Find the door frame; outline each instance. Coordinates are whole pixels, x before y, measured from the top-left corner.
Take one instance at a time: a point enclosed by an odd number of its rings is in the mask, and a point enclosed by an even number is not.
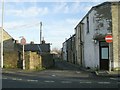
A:
[[[109,44],[104,41],[99,41],[99,60],[100,70],[109,70]],[[107,50],[108,55],[108,59],[102,59],[102,48],[108,48],[108,52]],[[102,45],[103,42],[105,45]]]

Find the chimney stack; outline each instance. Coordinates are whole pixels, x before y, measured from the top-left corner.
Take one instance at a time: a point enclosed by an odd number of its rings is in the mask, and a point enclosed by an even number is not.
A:
[[[42,44],[45,44],[45,40],[42,40]]]
[[[34,44],[34,41],[31,41],[30,44]]]
[[[20,42],[17,40],[15,40],[15,44],[18,44]]]

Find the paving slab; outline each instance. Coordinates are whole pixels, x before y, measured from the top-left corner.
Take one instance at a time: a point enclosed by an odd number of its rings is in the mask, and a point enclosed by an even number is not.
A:
[[[120,77],[120,71],[95,71],[95,74],[98,76],[107,76],[116,77]]]

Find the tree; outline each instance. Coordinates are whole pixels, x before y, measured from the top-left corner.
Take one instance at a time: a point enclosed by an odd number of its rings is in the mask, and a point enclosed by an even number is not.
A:
[[[60,58],[61,56],[61,50],[55,47],[54,47],[51,52],[51,53],[56,55],[56,57]]]

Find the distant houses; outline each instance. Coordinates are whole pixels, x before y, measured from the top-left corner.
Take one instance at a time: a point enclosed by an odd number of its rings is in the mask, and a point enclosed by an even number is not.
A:
[[[74,40],[72,36],[63,43],[62,54],[63,60],[65,60],[72,63],[80,66],[86,68],[96,70],[116,70],[120,69],[120,31],[119,26],[120,22],[120,11],[119,13],[120,7],[120,2],[116,2],[105,2],[91,8],[90,10],[83,18],[78,24],[75,28]],[[113,37],[113,42],[111,43],[110,44],[105,41],[105,36],[109,34],[111,34]]]
[[[28,43],[26,44],[24,49],[25,53],[25,69],[29,69],[33,70],[37,69],[48,68],[52,67],[54,64],[53,60],[53,56],[54,55],[50,54],[50,45],[49,43],[45,43],[44,39],[41,44],[34,44],[34,42],[32,42],[28,44]],[[3,34],[3,53],[4,51],[3,58],[4,58],[3,63],[4,68],[21,68],[22,70],[23,66],[23,57],[22,59],[23,54],[22,49],[23,49],[22,45],[18,42],[18,40],[13,39],[12,36],[10,36],[4,29]],[[1,60],[1,56],[0,58]]]

